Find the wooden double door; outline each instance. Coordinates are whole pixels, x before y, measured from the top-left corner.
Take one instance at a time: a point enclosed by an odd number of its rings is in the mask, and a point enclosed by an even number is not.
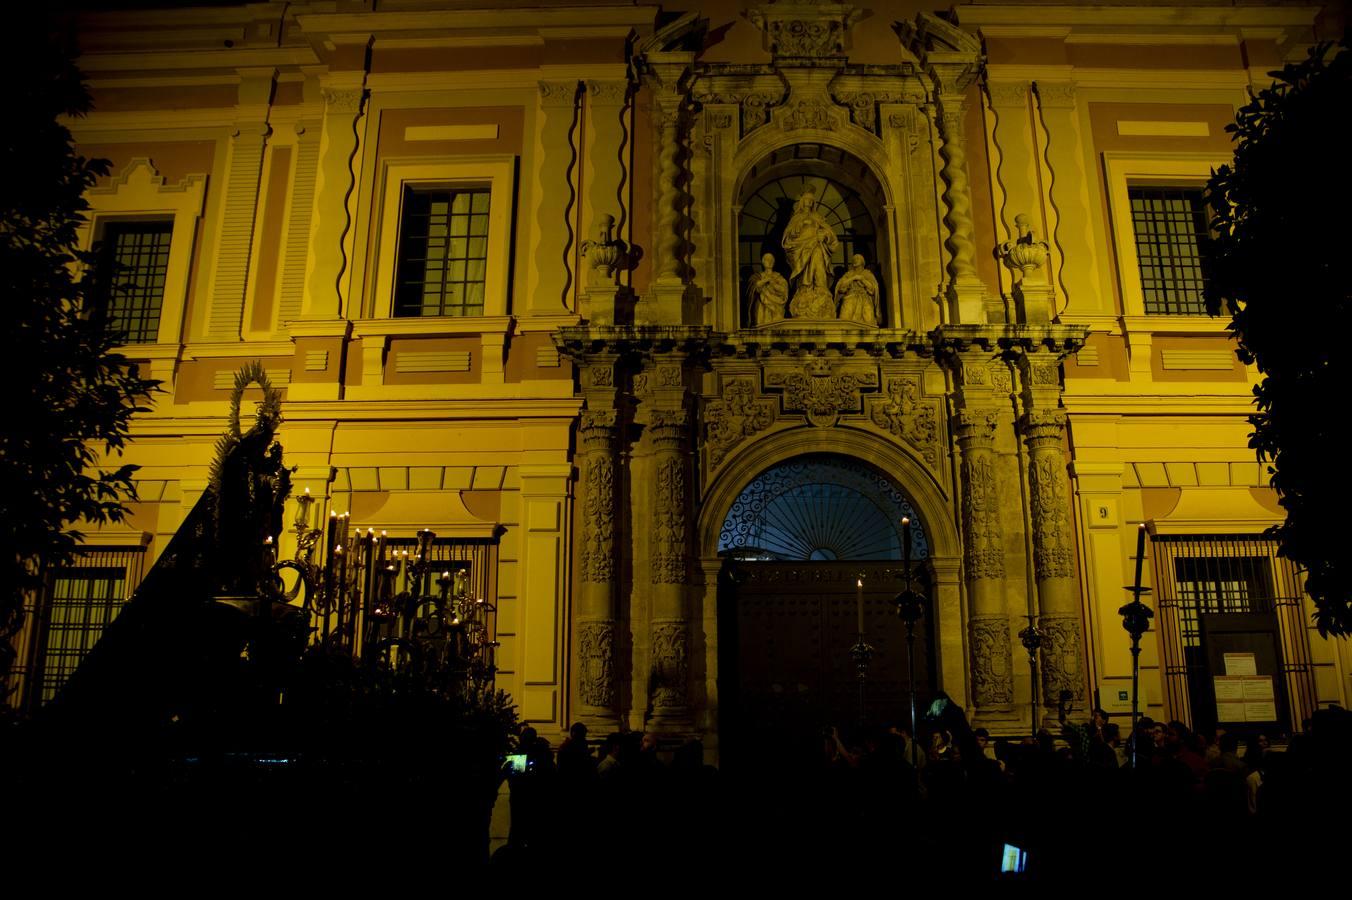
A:
[[[820,752],[823,732],[836,725],[843,733],[861,724],[861,691],[852,649],[857,641],[860,604],[865,640],[873,649],[862,696],[863,721],[871,726],[909,722],[910,697],[909,662],[905,626],[897,616],[894,598],[905,585],[897,562],[728,562],[724,569],[718,599],[720,614],[720,737],[723,765],[736,768],[765,767],[772,759],[795,765]],[[917,705],[921,715],[934,694],[932,607],[927,606],[926,616],[917,627],[914,644]],[[915,588],[930,596],[929,584],[923,568],[917,566]]]

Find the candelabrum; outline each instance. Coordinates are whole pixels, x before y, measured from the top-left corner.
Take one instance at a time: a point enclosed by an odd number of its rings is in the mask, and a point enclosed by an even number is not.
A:
[[[917,709],[915,671],[915,634],[916,626],[924,615],[927,598],[913,587],[913,576],[911,556],[911,523],[908,516],[902,519],[903,567],[904,588],[894,599],[897,615],[905,625],[908,654],[908,677],[910,708],[910,738],[913,743],[917,740]]]
[[[347,653],[359,660],[481,686],[492,682],[496,672],[492,621],[496,607],[470,590],[470,573],[461,562],[439,562],[433,558],[434,531],[419,530],[413,550],[395,547],[384,530],[378,534],[371,528],[350,530],[350,514],[331,512],[325,529],[309,526],[314,499],[308,491],[297,497],[297,513],[293,526],[297,542],[296,558],[273,564],[277,600],[301,607],[308,615],[312,639],[331,650]],[[294,580],[288,589],[284,585],[283,572],[290,571]]]
[[[863,575],[861,572],[857,579],[857,602],[858,620],[857,641],[849,650],[855,664],[859,695],[859,722],[862,726],[866,719],[866,688],[868,668],[874,653],[874,648],[866,642],[864,628]]]
[[[1031,685],[1031,734],[1036,740],[1038,729],[1038,674],[1037,655],[1043,643],[1043,635],[1037,627],[1034,615],[1028,615],[1029,625],[1018,633],[1019,638],[1029,657]]]
[[[1145,525],[1141,524],[1138,529],[1134,585],[1124,588],[1134,596],[1132,600],[1118,610],[1123,619],[1123,626],[1131,638],[1132,670],[1131,701],[1130,765],[1133,770],[1137,767],[1138,742],[1137,723],[1139,712],[1138,694],[1140,642],[1142,635],[1148,631],[1154,614],[1153,610],[1142,602],[1142,597],[1151,594],[1151,589],[1142,586],[1142,573],[1145,550]]]

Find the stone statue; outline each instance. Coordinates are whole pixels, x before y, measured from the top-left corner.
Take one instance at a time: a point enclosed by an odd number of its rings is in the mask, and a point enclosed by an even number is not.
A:
[[[782,244],[788,258],[791,270],[790,279],[797,281],[789,311],[794,317],[808,319],[835,319],[835,305],[828,283],[831,257],[839,245],[839,240],[825,218],[816,209],[816,197],[812,189],[806,189],[794,204],[794,212],[783,235]]]
[[[772,324],[784,320],[788,297],[788,284],[786,279],[774,270],[775,259],[773,254],[766,253],[762,258],[763,270],[751,278],[747,287],[752,327],[758,327]]]
[[[879,285],[874,275],[866,269],[864,257],[859,254],[853,254],[850,268],[837,282],[834,295],[839,307],[838,318],[876,327],[879,321],[878,310]]]

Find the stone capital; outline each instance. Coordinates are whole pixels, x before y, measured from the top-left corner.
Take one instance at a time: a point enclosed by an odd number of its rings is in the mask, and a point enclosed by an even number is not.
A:
[[[1040,449],[1049,446],[1056,449],[1060,449],[1067,418],[1066,413],[1061,409],[1031,409],[1020,418],[1020,429],[1031,449]]]
[[[962,408],[957,411],[958,432],[957,437],[960,445],[965,452],[976,449],[988,448],[992,446],[999,425],[1001,412],[994,408]]]
[[[541,107],[548,108],[570,108],[575,105],[580,83],[576,81],[541,81],[537,83]]]
[[[623,106],[627,99],[629,87],[629,82],[625,80],[588,80],[585,82],[588,101],[593,104],[617,107]]]

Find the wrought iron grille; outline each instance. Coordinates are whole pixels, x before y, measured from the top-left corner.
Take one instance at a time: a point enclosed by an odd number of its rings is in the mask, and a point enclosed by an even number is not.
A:
[[[1206,312],[1203,296],[1204,274],[1202,249],[1208,235],[1207,213],[1201,189],[1132,187],[1128,190],[1146,314],[1200,315]]]
[[[109,222],[104,229],[99,262],[101,287],[102,314],[108,330],[123,334],[125,343],[148,343],[157,341],[172,232],[172,221]]]
[[[902,543],[901,518],[910,517],[912,524],[912,558],[918,560],[928,557],[927,536],[910,500],[877,471],[857,461],[825,453],[800,457],[771,467],[751,482],[733,503],[720,533],[719,552],[746,559],[801,560],[900,560]]]
[[[141,581],[144,557],[142,548],[85,551],[76,555],[69,565],[50,570],[38,609],[40,617],[30,693],[35,706],[53,699],[130,597]]]
[[[486,190],[430,190],[405,188],[398,256],[397,279],[394,314],[398,316],[475,316],[483,313],[486,273],[490,192]]]
[[[1316,696],[1300,574],[1292,562],[1277,555],[1277,543],[1257,536],[1237,535],[1183,536],[1157,536],[1151,541],[1159,613],[1158,624],[1167,715],[1196,728],[1200,723],[1195,704],[1200,692],[1210,691],[1210,671],[1202,644],[1202,616],[1270,614],[1279,650],[1279,673],[1287,704],[1287,716],[1294,731],[1314,709]]]
[[[471,601],[482,600],[489,604],[489,611],[485,622],[488,632],[483,638],[488,643],[497,641],[497,578],[499,542],[495,539],[473,539],[437,538],[432,542],[430,555],[433,573],[466,571],[468,575],[468,597]],[[391,538],[386,545],[391,553],[416,555],[418,546],[418,538]],[[377,641],[388,636],[389,627],[379,625],[372,619],[367,639]],[[437,590],[436,578],[433,574],[431,584],[424,586],[424,592],[430,594]],[[496,665],[495,654],[486,661],[491,667]]]

